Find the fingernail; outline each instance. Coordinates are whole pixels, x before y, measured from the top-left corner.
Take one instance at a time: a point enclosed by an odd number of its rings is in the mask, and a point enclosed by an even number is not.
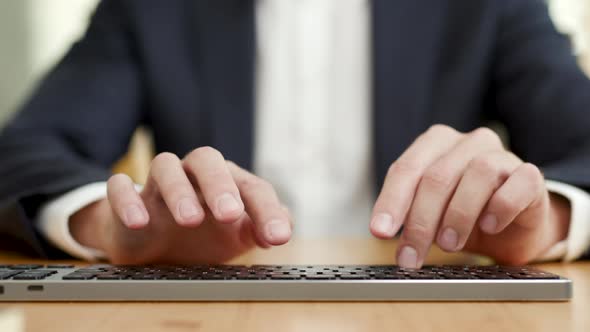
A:
[[[180,201],[178,206],[180,217],[185,221],[189,221],[194,219],[198,216],[199,212],[199,210],[191,198],[185,198]]]
[[[126,220],[126,224],[129,226],[137,226],[145,224],[146,219],[144,214],[141,208],[137,205],[131,205],[126,208],[125,214]]]
[[[492,214],[486,214],[482,219],[480,223],[480,228],[485,232],[489,234],[494,234],[496,233],[497,225],[497,218]]]
[[[278,241],[279,242],[288,240],[291,235],[291,231],[290,227],[288,223],[282,220],[277,219],[269,222],[266,227],[267,229],[267,236],[274,241]]]
[[[234,197],[234,196],[228,193],[224,193],[218,198],[217,203],[217,209],[220,215],[224,215],[231,214],[236,211],[240,209],[240,205]]]
[[[453,229],[449,227],[442,232],[440,239],[440,243],[439,244],[443,249],[451,251],[452,250],[456,250],[458,243],[458,233]]]
[[[417,251],[413,248],[409,246],[405,246],[401,251],[398,258],[398,262],[399,266],[406,268],[417,268]]]
[[[372,223],[373,229],[383,235],[391,237],[393,236],[395,231],[395,227],[393,219],[391,215],[383,213],[377,215],[373,218]]]

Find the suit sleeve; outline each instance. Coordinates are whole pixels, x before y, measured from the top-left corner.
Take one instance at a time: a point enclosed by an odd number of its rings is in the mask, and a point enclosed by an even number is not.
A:
[[[572,52],[571,44],[567,38],[557,32],[550,18],[547,7],[542,0],[511,0],[499,2],[503,6],[498,27],[498,36],[494,68],[494,102],[498,118],[507,125],[512,150],[525,160],[540,166],[546,178],[566,183],[588,191],[590,187],[590,81],[580,68]]]
[[[62,61],[50,72],[24,107],[0,133],[0,209],[4,213],[0,220],[0,237],[19,243],[34,253],[47,257],[56,257],[60,254],[35,232],[32,222],[39,206],[51,198],[89,183],[106,180],[110,175],[110,167],[125,151],[133,131],[142,121],[141,106],[142,94],[131,30],[124,6],[125,2],[117,0],[104,0],[97,8],[85,37],[74,45]]]

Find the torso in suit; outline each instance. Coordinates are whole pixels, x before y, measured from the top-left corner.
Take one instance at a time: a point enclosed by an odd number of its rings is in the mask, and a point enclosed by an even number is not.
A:
[[[0,176],[0,205],[5,208],[17,206],[13,214],[0,219],[0,234],[22,241],[39,254],[52,257],[58,254],[33,229],[31,220],[38,205],[51,197],[87,183],[106,180],[112,163],[122,155],[135,128],[142,124],[152,128],[157,150],[183,155],[199,146],[210,145],[223,152],[225,157],[246,168],[252,167],[255,43],[254,0],[184,1],[116,1],[106,0],[100,4],[87,34],[49,75],[22,111],[4,130],[0,139]],[[523,159],[539,165],[547,177],[587,189],[590,185],[590,83],[578,67],[571,53],[567,39],[556,32],[543,2],[535,0],[419,1],[372,0],[373,66],[373,137],[376,183],[381,183],[388,167],[420,133],[433,124],[444,123],[462,131],[471,130],[494,119],[506,125],[512,150]]]

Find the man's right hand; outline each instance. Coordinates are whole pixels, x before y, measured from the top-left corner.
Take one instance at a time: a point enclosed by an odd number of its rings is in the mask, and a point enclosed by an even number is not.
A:
[[[285,244],[291,237],[292,225],[289,213],[279,200],[276,193],[270,184],[223,158],[221,153],[211,147],[202,147],[191,152],[182,160],[172,153],[162,153],[154,158],[146,185],[139,194],[129,176],[121,174],[113,175],[108,182],[108,198],[83,208],[70,218],[70,229],[74,238],[83,245],[104,251],[111,262],[119,264],[171,263],[186,264],[209,263],[221,263],[244,252],[256,245],[263,247]]]

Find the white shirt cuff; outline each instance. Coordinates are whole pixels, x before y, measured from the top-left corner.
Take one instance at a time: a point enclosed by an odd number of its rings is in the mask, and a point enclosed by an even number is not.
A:
[[[546,180],[546,188],[551,192],[562,196],[569,200],[571,208],[571,216],[568,237],[564,240],[556,244],[544,253],[540,260],[554,260],[561,259],[567,262],[580,258],[590,246],[590,194],[576,187],[556,181]]]
[[[38,219],[36,223],[37,228],[48,240],[61,249],[75,257],[90,261],[94,261],[105,258],[104,253],[98,250],[83,246],[76,241],[72,236],[69,229],[69,217],[84,207],[107,196],[106,192],[107,186],[106,182],[97,182],[80,187],[65,194],[47,203],[41,207]],[[562,259],[566,261],[572,261],[580,257],[590,246],[590,194],[574,186],[550,180],[546,180],[547,189],[553,193],[559,194],[569,200],[571,207],[571,215],[568,238],[556,244],[544,253],[538,261]]]
[[[105,254],[98,250],[84,246],[79,243],[72,237],[69,227],[69,218],[76,212],[88,205],[104,198],[107,196],[107,182],[98,182],[85,185],[69,192],[43,205],[40,210],[36,224],[37,229],[54,245],[71,255],[75,257],[89,261],[95,261],[105,258]]]

